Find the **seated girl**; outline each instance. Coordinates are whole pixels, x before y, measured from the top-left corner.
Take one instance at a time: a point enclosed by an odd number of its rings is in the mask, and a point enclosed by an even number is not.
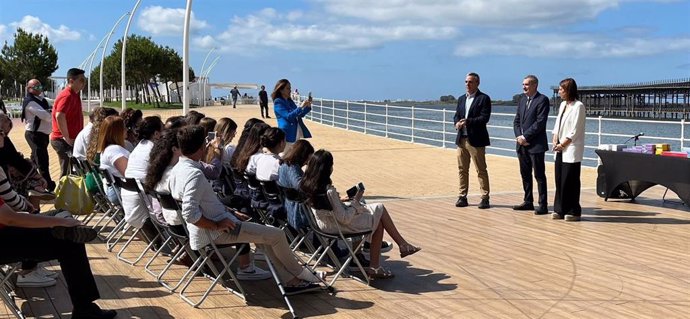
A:
[[[279,128],[272,127],[265,130],[260,139],[261,151],[251,156],[245,172],[254,176],[259,181],[263,182],[278,181],[278,171],[281,159],[279,155],[285,148],[286,144],[285,137],[285,133]],[[259,201],[258,207],[264,207],[269,216],[273,216],[285,221],[286,216],[285,209],[281,200],[271,200],[262,196],[254,196],[253,194],[252,199]]]
[[[178,163],[179,159],[182,154],[179,147],[177,139],[177,130],[173,129],[165,132],[157,141],[154,145],[150,155],[149,164],[144,182],[144,188],[148,191],[154,191],[169,194],[168,181],[171,169]],[[237,244],[238,249],[242,249],[242,253],[238,256],[239,262],[239,267],[237,270],[237,276],[239,280],[261,280],[270,278],[271,273],[267,271],[255,266],[250,255],[250,250],[248,245]],[[172,226],[183,225],[184,221],[176,211],[162,209],[161,213],[166,223]],[[159,209],[160,207],[154,199],[154,209]],[[154,212],[157,216],[159,212]]]
[[[308,222],[302,212],[299,211],[302,206],[294,200],[299,197],[298,191],[300,182],[304,174],[302,168],[314,152],[313,146],[306,140],[302,139],[295,142],[290,150],[285,153],[281,164],[278,170],[278,185],[286,189],[285,207],[287,214],[287,220],[289,225],[295,229],[301,229],[308,226]]]
[[[128,160],[130,153],[125,147],[125,139],[127,132],[122,118],[118,116],[108,116],[101,125],[98,138],[98,144],[97,149],[100,154],[99,159],[99,168],[108,171],[112,176],[117,177],[124,178],[125,172],[128,164]],[[107,191],[108,199],[113,203],[119,203],[119,199],[114,188],[110,186]]]
[[[366,270],[371,279],[383,279],[392,278],[394,274],[380,266],[380,255],[384,229],[398,245],[401,258],[411,255],[421,250],[421,248],[408,243],[398,231],[391,217],[382,203],[364,205],[357,201],[352,201],[351,205],[345,205],[343,201],[348,201],[348,197],[341,197],[333,185],[330,177],[333,169],[333,158],[330,152],[323,150],[318,150],[308,162],[306,171],[299,187],[306,194],[307,202],[312,208],[314,216],[320,228],[328,232],[338,232],[338,226],[332,220],[336,219],[343,233],[355,233],[371,230],[370,266]]]

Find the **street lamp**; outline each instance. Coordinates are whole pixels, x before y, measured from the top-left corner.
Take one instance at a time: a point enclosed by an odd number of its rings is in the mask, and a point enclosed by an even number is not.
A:
[[[208,57],[209,59],[210,54],[217,48],[214,47],[208,52],[202,64],[202,68],[200,70],[202,77],[203,75],[204,70]],[[203,106],[205,106],[205,85],[203,88],[202,100],[204,104]],[[203,84],[203,78],[204,77],[200,78],[200,79]]]
[[[104,100],[104,89],[103,85],[104,71],[103,72],[104,67],[104,63],[105,53],[107,49],[109,41],[115,30],[119,25],[124,18],[126,16],[130,14],[130,12],[127,12],[121,16],[113,26],[106,39],[102,49],[99,79],[99,86],[100,90],[99,93],[100,101],[100,105],[103,106]]]
[[[206,83],[208,79],[208,75],[209,75],[211,70],[214,68],[218,61],[220,57],[221,56],[217,56],[212,62],[205,72],[202,73],[201,81],[202,87],[202,101],[204,101],[204,107],[205,105],[205,93]]]
[[[123,37],[122,49],[121,56],[121,86],[122,106],[122,110],[125,110],[126,106],[126,102],[125,93],[126,89],[125,74],[126,69],[125,65],[126,47],[127,37],[131,23],[136,12],[142,0],[137,0],[130,14],[125,30]]]
[[[183,73],[183,115],[187,114],[189,107],[189,91],[188,93],[189,82],[189,28],[191,20],[191,16],[192,0],[186,0],[186,7],[184,23],[183,32],[183,65],[182,69]]]

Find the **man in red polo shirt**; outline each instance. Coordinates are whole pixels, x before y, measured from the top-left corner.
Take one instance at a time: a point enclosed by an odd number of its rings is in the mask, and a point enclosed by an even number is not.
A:
[[[50,143],[58,155],[61,168],[61,176],[67,175],[69,168],[69,154],[71,154],[75,138],[83,128],[83,118],[81,100],[79,93],[84,87],[85,83],[85,71],[77,68],[68,69],[67,78],[68,84],[64,90],[60,92],[55,101],[52,113],[52,131],[50,137]]]

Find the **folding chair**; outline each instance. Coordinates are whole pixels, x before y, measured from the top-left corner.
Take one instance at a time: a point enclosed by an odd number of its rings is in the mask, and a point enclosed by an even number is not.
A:
[[[114,215],[117,209],[107,198],[107,194],[101,182],[101,177],[99,171],[91,163],[86,160],[83,161],[79,161],[85,172],[89,172],[93,174],[97,180],[97,189],[95,193],[91,193],[96,204],[93,214],[84,220],[84,223],[87,223],[94,218],[96,214],[99,210],[102,214],[101,218],[91,227],[94,229],[98,229],[99,235],[107,225],[107,223],[99,228],[100,224],[104,221],[110,222]]]
[[[303,243],[312,255],[316,250],[312,243],[306,239],[313,235],[314,233],[310,227],[302,228],[304,227],[294,227],[291,225],[289,225],[291,229],[295,230],[297,234],[294,237],[290,244],[291,250],[296,251]],[[304,215],[304,205],[301,205],[304,203],[305,199],[300,192],[294,189],[290,188],[281,187],[276,184],[282,196],[284,204],[288,201],[295,203],[297,206],[297,213],[303,215]]]
[[[26,318],[17,305],[15,300],[14,291],[14,287],[10,281],[12,274],[20,267],[21,263],[8,263],[4,264],[0,264],[0,297],[6,306],[15,316],[17,318],[23,319]]]
[[[237,249],[234,255],[227,261],[220,251],[220,248],[227,248],[235,245],[216,245],[212,240],[210,244],[198,251],[199,255],[185,274],[182,280],[187,277],[187,281],[183,284],[179,293],[181,298],[186,302],[196,308],[200,306],[210,294],[212,290],[217,284],[223,280],[225,274],[228,274],[231,282],[235,285],[237,289],[232,288],[224,285],[225,289],[246,301],[245,293],[235,274],[231,270],[230,265],[239,255],[242,249]],[[205,266],[210,270],[213,276],[209,276],[209,274],[203,274],[211,279],[211,283],[201,297],[196,301],[185,293],[197,275],[203,271]],[[178,216],[181,218],[181,209],[179,204],[170,194],[156,194],[163,208],[177,211]],[[222,265],[222,270],[218,271],[212,259],[214,254]]]
[[[259,181],[260,186],[265,199],[268,203],[269,207],[272,205],[280,205],[285,213],[284,198],[277,183],[274,181]],[[287,216],[276,216],[272,214],[266,214],[269,215],[273,222],[271,225],[275,226],[283,230],[286,234],[290,243],[291,243],[295,240],[295,236],[292,231],[288,225],[287,220]]]
[[[223,194],[227,196],[234,194],[235,190],[236,189],[232,171],[229,167],[228,167],[224,165],[222,167],[222,172],[221,181],[223,185]]]
[[[107,251],[111,252],[119,240],[126,232],[127,223],[124,219],[124,211],[121,204],[122,202],[120,191],[115,178],[110,172],[105,169],[100,169],[99,167],[98,171],[105,181],[105,186],[112,187],[119,202],[117,203],[108,200],[115,209],[111,217],[101,229],[101,233],[106,226],[110,224],[113,220],[115,222],[115,226],[105,238]],[[123,231],[121,236],[115,239],[115,237],[119,231]]]
[[[256,178],[254,174],[245,173],[244,178],[247,184],[249,191],[251,202],[251,208],[260,216],[258,216],[261,222],[268,225],[272,225],[274,221],[273,217],[269,215],[264,207],[262,207],[264,203],[268,204],[263,196],[263,191],[260,182]]]
[[[322,245],[318,248],[313,257],[318,257],[316,264],[318,265],[326,255],[327,253],[331,252],[331,246],[339,240],[344,242],[349,254],[348,258],[341,264],[331,253],[330,255],[332,260],[336,265],[337,270],[331,281],[328,285],[332,286],[341,275],[344,277],[344,272],[349,265],[351,261],[355,262],[364,279],[364,281],[355,276],[350,276],[369,285],[370,283],[369,277],[356,255],[362,249],[364,241],[363,237],[371,234],[373,230],[355,233],[343,233],[338,221],[332,214],[329,214],[334,224],[338,230],[337,232],[329,232],[324,230],[318,225],[313,209],[305,201],[303,204],[307,213],[306,216],[312,229],[321,241]],[[328,202],[328,199],[324,193],[320,200]],[[358,245],[354,246],[355,239],[360,239]]]
[[[156,278],[156,281],[171,292],[173,292],[181,286],[184,281],[192,272],[192,268],[189,268],[176,284],[172,285],[168,284],[163,278],[177,259],[179,259],[185,252],[193,261],[197,258],[189,246],[189,237],[183,225],[171,225],[159,223],[157,219],[153,219],[154,223],[165,230],[171,243],[175,245],[174,251],[176,252],[160,272],[156,273],[148,270],[155,257],[160,254],[161,247],[146,265],[147,271]],[[159,202],[163,209],[175,211],[179,211],[179,206],[175,199],[170,194],[166,194],[157,192],[152,192],[154,196]]]
[[[131,265],[138,263],[154,244],[161,236],[158,232],[153,238],[149,239],[149,243],[135,260],[130,260],[122,256],[124,252],[136,236],[140,235],[147,236],[141,228],[137,228],[130,225],[123,219],[121,223],[125,224],[122,233],[113,244],[113,247],[119,242],[130,229],[135,229],[126,242],[121,248],[117,255],[118,260],[120,260]],[[142,194],[140,191],[136,180],[132,178],[127,178],[123,179],[118,177],[114,177],[115,186],[121,190],[118,193],[122,202],[121,189],[138,194],[139,200],[145,205],[148,203],[146,194]],[[150,204],[145,207],[150,208]]]

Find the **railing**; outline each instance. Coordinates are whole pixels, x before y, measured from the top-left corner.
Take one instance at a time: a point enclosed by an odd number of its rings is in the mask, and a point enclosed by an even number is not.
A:
[[[446,148],[454,148],[456,133],[452,120],[456,110],[442,109],[435,107],[399,106],[318,98],[313,101],[312,110],[305,119],[334,127],[399,140]],[[646,143],[670,143],[673,150],[688,145],[690,133],[685,127],[690,124],[684,120],[678,121],[661,121],[605,118],[601,117],[588,117],[586,122],[584,166],[597,166],[598,159],[594,151],[600,144],[621,144],[627,139],[642,131],[647,134],[639,138]],[[492,145],[486,148],[492,154],[515,156],[515,140],[512,125],[515,113],[494,112],[487,126]],[[550,132],[556,117],[550,115],[547,127],[548,140],[550,141]]]

